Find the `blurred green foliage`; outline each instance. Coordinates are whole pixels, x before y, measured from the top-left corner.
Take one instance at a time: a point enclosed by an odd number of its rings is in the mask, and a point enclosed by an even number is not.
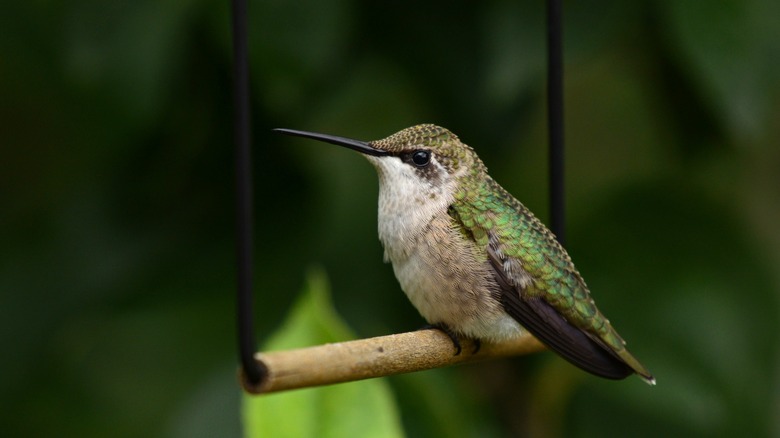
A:
[[[1,435],[34,437],[239,436],[240,397],[235,375],[230,19],[228,3],[193,0],[40,1],[0,3],[0,209]],[[615,436],[780,436],[780,122],[780,3],[770,0],[608,2],[589,0],[565,4],[567,163],[569,249],[599,305],[660,382],[651,389],[637,379],[611,383],[586,375],[549,353],[496,362],[389,378],[406,433],[412,436]],[[477,150],[498,181],[545,220],[546,178],[543,2],[370,2],[273,0],[250,2],[251,54],[255,148],[258,332],[266,335],[280,324],[302,287],[306,266],[319,262],[331,278],[336,310],[363,337],[413,329],[423,323],[399,289],[376,238],[376,176],[360,156],[341,149],[272,135],[269,128],[290,127],[367,139],[380,138],[413,124],[429,121],[449,128]]]
[[[247,437],[308,437],[337,438],[354,436],[384,438],[403,437],[402,428],[394,398],[387,382],[380,378],[314,388],[309,388],[261,397],[245,394],[243,398],[242,419]],[[335,312],[331,300],[326,279],[321,271],[314,271],[309,274],[306,289],[297,299],[282,325],[262,347],[262,351],[276,351],[355,339],[353,334]]]

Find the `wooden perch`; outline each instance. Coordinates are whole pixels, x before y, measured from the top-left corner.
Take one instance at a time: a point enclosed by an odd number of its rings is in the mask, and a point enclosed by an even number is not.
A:
[[[367,379],[443,367],[457,364],[532,353],[546,348],[527,332],[521,337],[501,343],[483,343],[476,354],[472,353],[476,345],[470,340],[461,340],[462,352],[456,356],[452,341],[445,333],[435,330],[424,330],[285,351],[258,353],[254,356],[265,373],[257,386],[250,383],[241,371],[240,376],[241,384],[248,393],[258,394]]]

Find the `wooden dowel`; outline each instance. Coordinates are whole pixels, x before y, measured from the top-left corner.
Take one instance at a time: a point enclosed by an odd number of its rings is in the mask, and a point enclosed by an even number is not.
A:
[[[531,353],[546,348],[528,333],[515,339],[499,343],[483,342],[477,353],[472,353],[476,345],[470,340],[461,340],[462,352],[456,356],[453,344],[449,337],[439,330],[422,330],[418,331],[277,352],[257,353],[254,357],[265,371],[263,379],[256,385],[251,384],[244,374],[240,372],[240,379],[245,391],[254,394],[259,394],[373,378],[424,370],[452,365]]]

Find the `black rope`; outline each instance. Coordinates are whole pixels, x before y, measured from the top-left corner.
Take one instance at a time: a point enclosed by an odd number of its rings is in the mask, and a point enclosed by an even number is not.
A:
[[[240,360],[246,377],[252,384],[258,384],[264,372],[254,359],[256,344],[254,333],[252,292],[253,288],[252,268],[253,264],[253,221],[251,155],[250,147],[251,141],[249,94],[249,84],[247,34],[247,0],[233,0],[232,18],[233,36],[234,78],[234,121],[236,196],[236,240],[237,262],[237,307]]]
[[[549,166],[550,227],[560,243],[564,245],[565,237],[565,210],[564,187],[564,135],[563,112],[563,97],[562,8],[561,0],[547,0],[547,29],[548,63],[547,90],[548,110]]]

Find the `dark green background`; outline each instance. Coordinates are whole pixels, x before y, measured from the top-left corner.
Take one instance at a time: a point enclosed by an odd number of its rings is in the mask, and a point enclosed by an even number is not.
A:
[[[0,426],[2,435],[37,437],[234,436],[240,432],[235,366],[230,23],[228,3],[200,0],[41,0],[0,5],[0,293]],[[407,432],[414,436],[433,436],[462,411],[478,419],[477,426],[457,433],[474,436],[780,436],[780,304],[780,4],[774,0],[652,1],[626,2],[591,0],[565,3],[568,247],[599,305],[659,381],[654,389],[633,378],[618,384],[586,375],[549,353],[392,379]],[[301,288],[307,267],[321,264],[329,274],[338,311],[362,337],[419,328],[422,321],[400,291],[376,238],[376,177],[359,155],[327,145],[272,135],[271,127],[288,127],[374,140],[416,123],[433,122],[449,128],[477,150],[497,180],[546,221],[547,216],[543,1],[428,2],[284,1],[250,1],[251,50],[256,191],[258,332],[267,334],[276,326]]]

